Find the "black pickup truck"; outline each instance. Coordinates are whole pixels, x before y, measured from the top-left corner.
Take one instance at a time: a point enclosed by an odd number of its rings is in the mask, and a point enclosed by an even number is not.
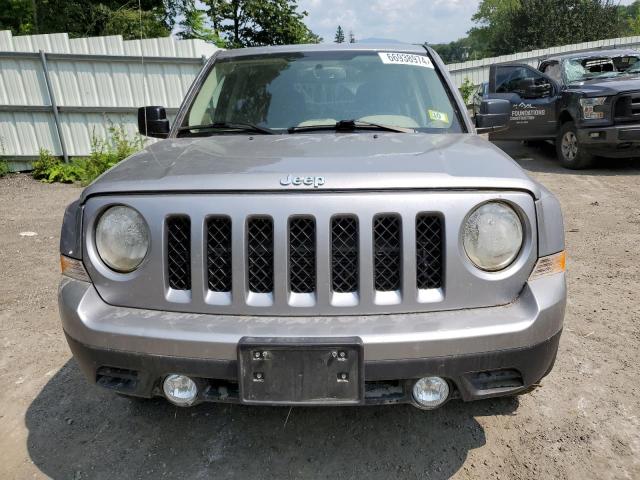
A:
[[[564,167],[572,169],[583,169],[591,166],[594,156],[613,158],[640,156],[640,51],[620,50],[599,50],[549,57],[542,61],[537,69],[527,64],[498,64],[490,67],[490,80],[483,97],[507,99],[512,102],[512,114],[508,129],[490,134],[490,140],[555,140],[558,158]]]

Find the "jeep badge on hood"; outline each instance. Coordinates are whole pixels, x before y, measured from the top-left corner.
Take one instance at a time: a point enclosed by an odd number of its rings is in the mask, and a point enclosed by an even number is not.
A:
[[[321,176],[307,176],[303,177],[297,176],[292,176],[290,173],[288,176],[281,179],[279,183],[283,186],[312,186],[316,188],[325,184],[325,179]]]

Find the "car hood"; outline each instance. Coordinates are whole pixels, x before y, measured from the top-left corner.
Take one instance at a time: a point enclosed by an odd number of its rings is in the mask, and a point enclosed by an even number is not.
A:
[[[527,190],[539,199],[539,188],[509,156],[479,136],[471,134],[402,134],[382,133],[266,135],[230,135],[195,138],[172,138],[154,144],[127,159],[105,173],[83,192],[83,200],[92,195],[120,193],[246,191],[330,191],[408,189],[494,189]],[[309,185],[281,184],[289,177],[313,177]]]
[[[577,84],[573,84],[570,88],[579,90],[587,96],[607,96],[616,95],[620,93],[640,90],[640,75],[595,79]]]

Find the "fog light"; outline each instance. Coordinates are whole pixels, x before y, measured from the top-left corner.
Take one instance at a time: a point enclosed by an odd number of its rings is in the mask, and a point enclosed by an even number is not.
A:
[[[167,399],[178,406],[189,406],[193,404],[197,396],[198,391],[196,383],[190,378],[183,375],[173,374],[166,377],[163,384],[163,390]]]
[[[419,407],[426,409],[435,409],[444,403],[447,399],[449,395],[449,386],[445,379],[438,377],[427,377],[419,379],[414,385],[413,390],[413,396],[414,400]]]

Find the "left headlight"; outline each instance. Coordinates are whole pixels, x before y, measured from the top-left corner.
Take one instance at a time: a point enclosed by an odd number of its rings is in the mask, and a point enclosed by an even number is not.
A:
[[[582,107],[583,118],[587,120],[599,120],[605,118],[605,112],[597,107],[604,105],[606,103],[607,97],[595,97],[591,98],[581,98],[580,101],[581,109]]]
[[[149,232],[147,224],[141,215],[134,209],[124,206],[114,206],[104,212],[97,223],[95,234],[96,248],[101,259],[109,268],[121,273],[128,273],[134,271],[144,259],[148,251],[149,245]]]
[[[466,254],[475,266],[484,271],[496,272],[504,269],[511,265],[518,255],[523,245],[523,226],[520,218],[514,209],[506,203],[500,202],[490,202],[481,205],[473,210],[465,223],[463,233],[463,243]]]

